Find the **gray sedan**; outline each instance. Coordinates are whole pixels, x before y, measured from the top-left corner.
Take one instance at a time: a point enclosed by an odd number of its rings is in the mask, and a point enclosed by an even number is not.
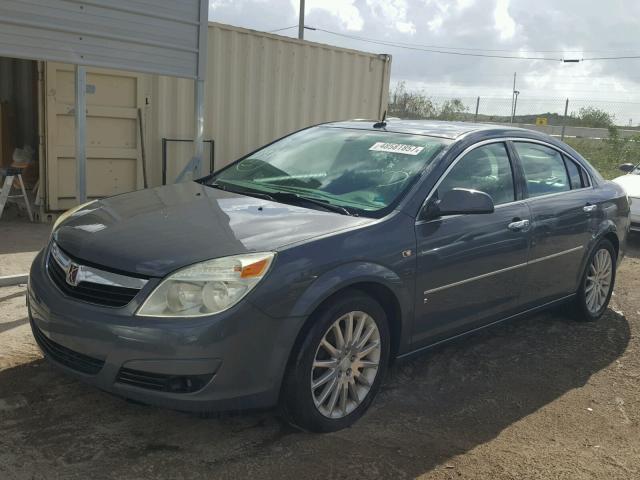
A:
[[[279,406],[286,420],[304,429],[326,433],[349,426],[365,413],[379,390],[389,363],[476,330],[565,302],[579,321],[596,321],[607,308],[630,226],[628,198],[620,186],[606,180],[573,149],[550,137],[527,130],[461,123],[392,121],[386,122],[353,121],[319,125],[287,136],[198,181],[154,188],[90,202],[65,213],[56,224],[49,245],[36,257],[31,270],[28,299],[32,331],[47,359],[67,373],[107,391],[142,402],[181,410],[206,411]]]

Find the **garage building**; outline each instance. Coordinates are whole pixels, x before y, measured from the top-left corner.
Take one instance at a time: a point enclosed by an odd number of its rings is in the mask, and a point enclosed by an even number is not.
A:
[[[292,131],[321,122],[351,118],[379,118],[386,109],[391,62],[390,56],[356,51],[210,22],[208,32],[208,67],[205,94],[205,149],[202,172],[208,172],[212,162],[217,169],[260,146]],[[144,188],[141,137],[144,141],[148,186],[174,182],[193,154],[193,80],[164,76],[87,67],[87,190],[89,198],[97,198]],[[22,158],[32,158],[33,165],[24,171],[43,220],[76,204],[75,194],[74,65],[51,62],[41,62],[0,57],[0,168],[10,166],[17,148]],[[163,153],[167,164],[163,170]]]

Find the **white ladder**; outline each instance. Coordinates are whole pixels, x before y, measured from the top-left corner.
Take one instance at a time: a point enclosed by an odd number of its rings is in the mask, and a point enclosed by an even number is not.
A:
[[[20,169],[12,168],[8,168],[3,187],[0,191],[0,219],[7,201],[22,198],[26,206],[29,218],[33,223],[33,215],[28,197],[27,196]],[[10,194],[14,181],[15,176],[18,179],[21,190],[21,194],[13,195]]]

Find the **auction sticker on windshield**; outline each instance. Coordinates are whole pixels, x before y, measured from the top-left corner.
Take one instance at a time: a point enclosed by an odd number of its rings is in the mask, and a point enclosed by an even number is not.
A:
[[[405,144],[401,144],[381,142],[378,142],[371,146],[369,150],[373,151],[377,151],[393,153],[397,153],[409,155],[417,155],[424,150],[424,147]]]

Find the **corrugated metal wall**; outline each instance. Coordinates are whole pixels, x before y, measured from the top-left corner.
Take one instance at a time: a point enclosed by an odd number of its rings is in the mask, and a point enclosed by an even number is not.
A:
[[[208,68],[205,92],[205,138],[215,140],[216,168],[223,166],[262,145],[288,133],[316,123],[353,118],[378,118],[386,108],[390,68],[390,57],[334,47],[210,22],[208,41]],[[150,106],[147,117],[152,184],[158,184],[160,177],[161,137],[193,138],[193,81],[160,76],[152,76],[150,80]],[[187,145],[172,145],[168,152],[168,178],[170,182],[189,159],[192,149]]]
[[[206,24],[207,0],[201,0],[30,0],[1,0],[0,5],[0,55],[14,57],[134,70],[193,78],[198,75],[198,57],[201,17]]]
[[[333,47],[220,24],[210,23],[208,31],[208,68],[205,92],[205,139],[215,139],[216,169],[281,136],[313,124],[351,118],[378,118],[387,106],[390,66],[390,57]],[[149,186],[162,184],[161,138],[192,139],[194,134],[194,80],[93,68],[88,70],[88,82],[96,90],[87,95],[88,111],[88,193],[90,197],[116,194],[141,187],[141,168],[136,109],[141,108],[143,114]],[[75,205],[74,191],[75,179],[74,159],[73,88],[72,65],[47,62],[45,85],[47,104],[46,131],[47,209],[60,210]],[[167,143],[167,182],[172,183],[193,154],[193,143]],[[208,172],[209,145],[205,149],[203,172]]]

